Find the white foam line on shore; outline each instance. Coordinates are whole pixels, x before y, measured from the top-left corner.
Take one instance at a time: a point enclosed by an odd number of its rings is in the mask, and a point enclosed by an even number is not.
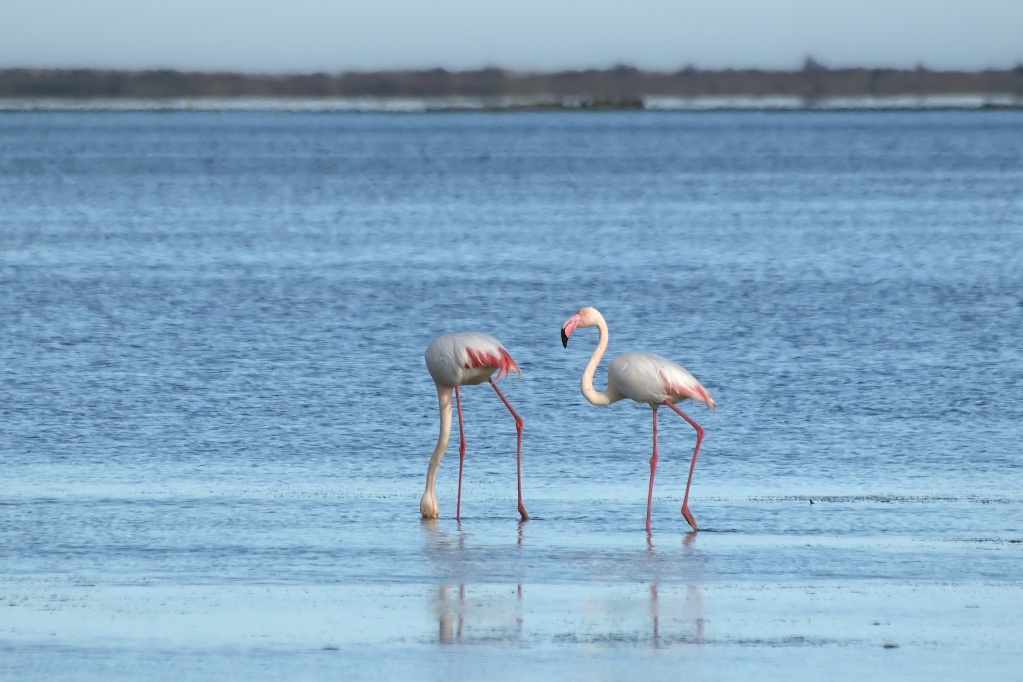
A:
[[[413,98],[198,98],[134,99],[127,98],[91,99],[18,98],[0,99],[0,111],[150,111],[363,112],[418,113],[437,111],[478,111],[536,109],[550,109],[633,108],[627,104],[604,103],[585,96],[564,97],[537,96],[484,98],[462,97]],[[740,110],[787,111],[928,110],[1023,109],[1023,97],[1004,94],[963,94],[959,95],[913,95],[874,97],[828,97],[813,99],[791,96],[743,96],[695,97],[649,96],[641,98],[642,109],[654,111],[717,111]]]
[[[957,109],[968,110],[990,108],[1023,108],[1023,97],[998,94],[981,95],[913,95],[878,97],[827,97],[816,99],[788,96],[761,97],[743,96],[701,97],[644,97],[644,108],[651,110],[670,110],[685,111],[708,110],[827,110],[831,111],[856,110],[926,110]]]

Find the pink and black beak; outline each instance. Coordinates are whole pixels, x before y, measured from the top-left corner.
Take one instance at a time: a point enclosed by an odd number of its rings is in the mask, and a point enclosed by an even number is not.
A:
[[[581,316],[579,314],[575,314],[564,323],[561,330],[561,338],[563,347],[567,348],[567,345],[569,337],[574,330],[579,324],[581,320]]]

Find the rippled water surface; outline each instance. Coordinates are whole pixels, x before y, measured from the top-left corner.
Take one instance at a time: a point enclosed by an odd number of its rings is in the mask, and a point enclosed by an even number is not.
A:
[[[883,677],[1013,677],[1023,665],[1023,153],[1023,115],[1018,112],[718,113],[287,114],[101,113],[0,114],[0,670],[12,678],[245,678],[268,673],[303,678],[499,679],[679,677],[698,679],[846,677],[864,669]],[[689,503],[702,529],[693,535],[678,512],[695,434],[681,419],[663,409],[652,535],[644,532],[651,410],[625,402],[598,409],[582,399],[577,382],[597,334],[582,328],[561,348],[559,325],[581,305],[599,306],[610,326],[610,351],[649,350],[684,364],[714,394],[719,409],[682,405],[706,430]],[[531,521],[519,525],[515,505],[515,422],[486,384],[462,391],[467,447],[462,520],[454,521],[458,431],[437,479],[441,520],[421,523],[417,506],[437,428],[437,398],[421,355],[434,334],[474,329],[498,336],[524,371],[501,386],[525,421],[523,485]]]

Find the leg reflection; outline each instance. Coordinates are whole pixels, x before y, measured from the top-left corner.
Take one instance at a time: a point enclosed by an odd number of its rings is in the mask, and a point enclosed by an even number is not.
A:
[[[683,537],[683,552],[687,561],[693,568],[687,583],[687,601],[688,609],[695,625],[695,637],[696,643],[705,643],[705,620],[702,614],[702,597],[699,587],[699,573],[698,569],[702,562],[700,555],[695,546],[698,533],[692,530]]]
[[[702,600],[701,595],[698,589],[695,585],[687,585],[687,597],[690,607],[694,614],[695,632],[696,642],[702,644],[705,640],[705,620],[702,616]]]
[[[659,648],[659,604],[658,585],[653,583],[650,587],[650,607],[653,624],[653,648]]]
[[[465,604],[465,585],[460,583],[459,588],[458,606],[457,627],[457,635],[458,641],[461,641],[463,632]]]
[[[523,621],[523,611],[522,607],[523,589],[521,583],[517,585],[517,615],[516,622],[517,638],[521,641],[522,637]]]
[[[452,643],[452,622],[449,601],[449,586],[440,586],[438,590],[437,601],[437,609],[439,625],[439,641],[444,644],[448,644]]]

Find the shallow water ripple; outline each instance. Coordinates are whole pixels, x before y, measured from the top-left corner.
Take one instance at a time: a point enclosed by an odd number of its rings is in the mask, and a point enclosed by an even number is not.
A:
[[[830,113],[543,112],[423,115],[175,112],[0,112],[0,677],[15,679],[345,678],[454,679],[793,679],[1015,678],[1021,660],[1023,356],[1023,113],[946,111]],[[643,532],[651,413],[631,404],[597,410],[579,396],[578,377],[597,338],[581,329],[563,350],[557,328],[579,305],[599,306],[611,326],[611,352],[649,350],[681,362],[710,389],[720,409],[684,406],[706,429],[690,503],[702,530],[692,535],[678,512],[695,436],[682,419],[663,413],[652,535]],[[514,422],[487,386],[463,391],[467,449],[462,522],[454,521],[457,445],[450,446],[437,483],[442,519],[421,522],[417,504],[437,430],[436,397],[421,355],[433,335],[467,328],[499,337],[524,371],[501,388],[524,417],[524,502],[535,519],[520,525],[515,510]]]

